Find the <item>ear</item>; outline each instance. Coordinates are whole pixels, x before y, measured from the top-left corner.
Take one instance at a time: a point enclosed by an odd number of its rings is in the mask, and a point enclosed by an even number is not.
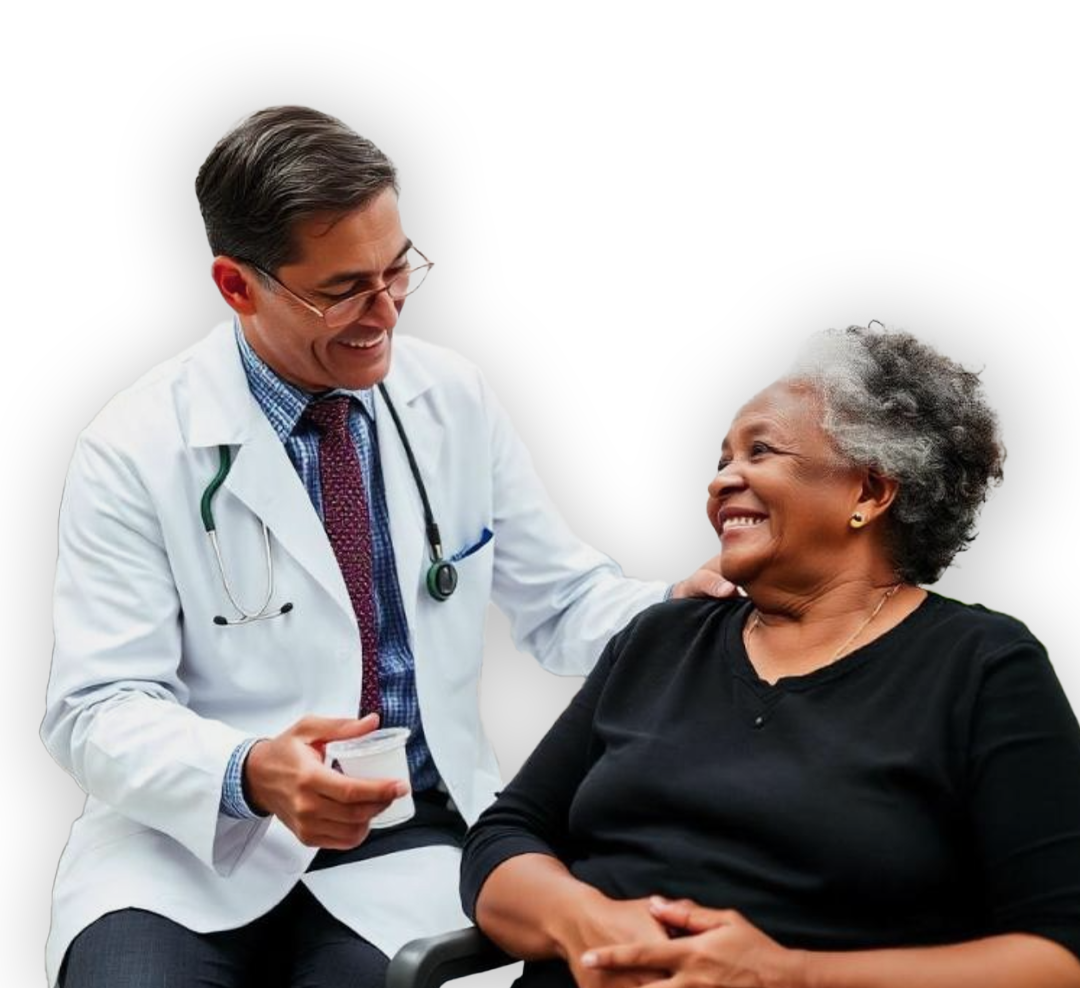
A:
[[[255,311],[255,300],[252,292],[254,276],[243,268],[236,260],[221,254],[213,260],[211,271],[211,276],[220,293],[229,306],[240,315],[252,315]]]
[[[863,479],[858,501],[854,509],[862,518],[864,524],[884,514],[893,502],[900,486],[895,479],[883,475],[873,470],[869,470]]]

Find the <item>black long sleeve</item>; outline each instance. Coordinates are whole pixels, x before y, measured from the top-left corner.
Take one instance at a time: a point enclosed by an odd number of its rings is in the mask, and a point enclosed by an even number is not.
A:
[[[956,942],[1004,932],[1028,932],[1057,941],[1080,956],[1080,728],[1041,645],[1017,620],[931,594],[913,614],[880,638],[828,667],[770,685],[758,679],[741,644],[741,629],[750,605],[743,601],[679,601],[651,607],[613,639],[593,674],[520,772],[468,835],[463,863],[463,903],[470,914],[487,874],[502,860],[531,850],[556,855],[580,878],[616,899],[655,894],[691,898],[716,908],[736,908],[786,947],[849,949]]]
[[[584,684],[506,789],[468,832],[463,852],[461,896],[464,912],[475,920],[475,904],[481,887],[492,870],[507,858],[526,853],[543,853],[568,861],[575,856],[568,826],[569,808],[582,781],[599,753],[593,737],[593,722],[597,700],[602,693],[618,649],[618,635],[609,644]]]

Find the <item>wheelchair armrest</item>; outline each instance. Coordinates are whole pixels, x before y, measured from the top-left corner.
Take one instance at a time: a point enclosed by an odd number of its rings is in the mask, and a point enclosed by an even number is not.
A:
[[[506,954],[474,926],[435,936],[413,940],[403,946],[392,959],[387,972],[386,988],[436,988],[447,981],[514,963],[515,959]]]

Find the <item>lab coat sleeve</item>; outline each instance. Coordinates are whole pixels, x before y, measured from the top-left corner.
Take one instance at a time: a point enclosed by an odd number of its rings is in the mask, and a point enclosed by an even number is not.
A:
[[[494,602],[509,616],[514,644],[535,656],[548,670],[565,675],[586,674],[596,662],[608,640],[638,612],[663,599],[668,585],[626,578],[615,562],[574,536],[545,491],[527,451],[494,394],[482,384],[489,428],[493,473],[494,543],[495,555],[492,594]]]
[[[223,874],[230,873],[267,822],[236,820],[220,814],[221,787],[228,758],[245,733],[199,715],[187,707],[188,692],[182,676],[182,616],[155,505],[130,460],[103,439],[84,434],[77,445],[61,505],[55,607],[55,645],[42,736],[51,754],[89,794],[130,819],[176,839],[205,864]]]

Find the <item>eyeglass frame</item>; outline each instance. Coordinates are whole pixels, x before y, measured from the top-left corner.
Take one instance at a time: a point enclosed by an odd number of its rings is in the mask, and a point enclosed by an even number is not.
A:
[[[324,310],[299,295],[269,272],[252,262],[244,261],[252,268],[271,281],[303,306],[326,321],[327,314],[334,309],[361,298],[367,297],[367,302],[356,314],[353,318],[360,318],[370,310],[376,296],[385,291],[392,300],[397,300],[390,293],[390,286],[403,276],[418,271],[429,271],[435,264],[411,243],[407,249],[413,250],[423,258],[425,264],[415,267],[411,267],[400,273],[378,289],[366,289],[335,300]],[[413,292],[407,292],[397,298],[402,299]]]

